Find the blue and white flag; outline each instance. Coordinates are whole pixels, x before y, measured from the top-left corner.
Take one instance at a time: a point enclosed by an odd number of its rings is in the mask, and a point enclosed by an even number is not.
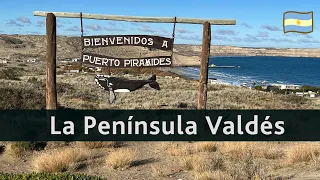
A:
[[[309,12],[303,12],[291,11],[287,11],[289,12],[285,12],[283,16],[283,29],[284,33],[290,32],[305,33],[309,33],[313,32],[314,27],[313,20],[313,11]]]

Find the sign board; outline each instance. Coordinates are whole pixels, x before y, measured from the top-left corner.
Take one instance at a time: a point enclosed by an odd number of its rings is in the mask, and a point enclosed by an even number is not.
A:
[[[125,68],[146,67],[170,67],[172,64],[172,56],[157,56],[153,57],[135,58],[116,58],[102,55],[87,53],[83,53],[82,56],[82,63],[100,67],[106,67],[121,68]]]
[[[172,50],[173,46],[173,39],[171,38],[167,38],[158,36],[144,35],[105,35],[103,36],[83,36],[83,47],[86,48],[109,47],[107,46],[140,46],[145,47],[154,48],[162,50]]]

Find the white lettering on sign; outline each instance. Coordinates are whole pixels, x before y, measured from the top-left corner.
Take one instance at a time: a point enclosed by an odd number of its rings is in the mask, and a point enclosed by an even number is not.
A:
[[[90,40],[91,39],[84,39],[84,46],[90,46],[91,45]]]
[[[172,62],[171,59],[172,58],[144,58],[140,59],[125,59],[124,62],[124,67],[140,67],[157,66],[170,66]]]
[[[107,57],[91,54],[83,54],[82,61],[83,63],[87,64],[91,64],[96,66],[111,67],[140,67],[161,66],[171,66],[172,62],[172,60],[170,56],[157,57],[137,58],[125,59],[121,58],[117,58]]]
[[[151,37],[131,36],[130,37],[126,36],[122,36],[106,37],[100,36],[102,37],[97,36],[93,36],[91,37],[84,37],[83,40],[83,46],[86,47],[93,47],[95,46],[100,47],[102,46],[103,47],[111,45],[136,45],[151,46],[155,45],[154,41],[155,40]],[[169,44],[168,46],[169,41],[167,40],[163,40],[163,42],[157,42],[156,46],[162,48],[169,48]]]
[[[83,55],[83,63],[99,65],[100,66],[120,66],[120,64],[121,64],[119,59],[108,58],[94,57],[96,56],[87,55]]]
[[[148,41],[148,45],[153,45],[154,43],[152,38],[149,38]]]
[[[162,46],[163,47],[169,48],[168,47],[168,41],[164,40]]]

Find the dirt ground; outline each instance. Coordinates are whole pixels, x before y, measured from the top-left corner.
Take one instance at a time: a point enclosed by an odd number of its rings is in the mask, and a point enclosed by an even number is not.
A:
[[[268,145],[264,142],[254,144],[251,149],[255,153],[259,154],[264,148],[259,149],[258,146],[263,145],[266,147],[271,144],[271,149],[265,149],[265,151],[273,152],[275,157],[263,155],[260,157],[251,157],[251,159],[241,152],[242,142],[233,143],[232,145],[238,145],[239,149],[232,153],[232,151],[225,153],[223,148],[219,149],[223,142],[217,142],[217,151],[211,152],[188,152],[184,147],[200,146],[195,142],[190,143],[184,142],[124,142],[120,148],[129,148],[136,151],[135,160],[135,165],[127,169],[113,169],[107,166],[105,156],[109,153],[116,150],[112,148],[103,148],[90,150],[89,158],[76,170],[70,172],[77,173],[82,173],[99,176],[108,179],[185,179],[207,179],[198,177],[207,172],[197,172],[197,170],[189,169],[182,162],[186,157],[191,156],[202,157],[206,159],[219,156],[222,157],[221,163],[222,165],[213,171],[222,171],[222,175],[216,175],[215,178],[220,179],[225,179],[222,177],[230,177],[230,170],[233,174],[232,179],[245,179],[248,177],[255,179],[250,173],[259,173],[262,179],[319,179],[320,175],[318,161],[287,163],[288,158],[285,153],[297,147],[296,143],[289,143],[285,142],[279,143],[269,143]],[[2,172],[11,172],[16,173],[33,172],[33,159],[41,152],[34,152],[26,155],[21,158],[15,158],[6,154],[0,155],[0,168]],[[319,148],[320,144],[316,143],[310,144],[304,143],[304,146],[310,146]],[[247,174],[242,175],[242,171],[248,171]],[[71,144],[70,147],[75,147],[77,144]],[[52,150],[52,149],[42,151],[41,153]],[[180,146],[176,146],[173,144],[180,144]],[[175,147],[174,150],[169,148]],[[197,162],[190,162],[191,164]],[[223,169],[230,169],[229,171]],[[246,141],[244,144],[248,144]]]

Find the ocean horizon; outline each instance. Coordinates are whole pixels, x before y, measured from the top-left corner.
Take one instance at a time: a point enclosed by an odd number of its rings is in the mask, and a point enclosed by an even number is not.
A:
[[[210,57],[209,65],[214,64],[218,66],[241,66],[238,68],[209,68],[208,77],[212,79],[215,78],[219,81],[233,85],[239,86],[244,83],[250,85],[254,82],[258,85],[265,81],[269,84],[273,83],[282,84],[287,84],[315,86],[320,86],[320,58],[298,57],[261,56],[230,56],[226,57],[218,56]],[[187,78],[194,79],[199,79],[200,75],[200,69],[197,67],[179,67],[176,73]]]

